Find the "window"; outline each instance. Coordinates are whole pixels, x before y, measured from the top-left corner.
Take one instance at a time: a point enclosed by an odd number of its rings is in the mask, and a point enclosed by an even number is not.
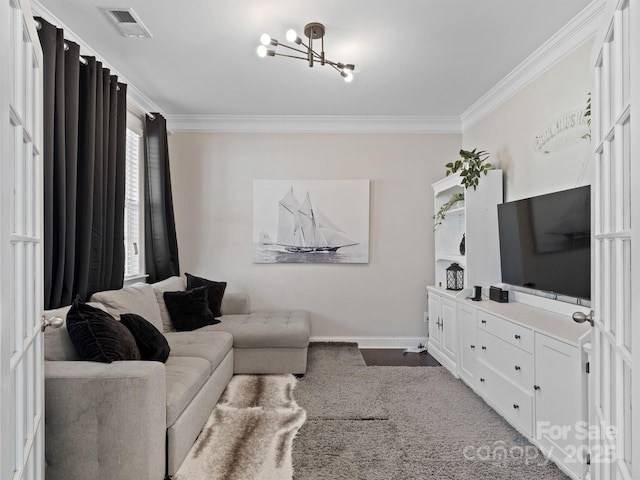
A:
[[[124,237],[125,245],[125,280],[143,276],[144,270],[143,264],[142,245],[143,238],[141,224],[142,216],[142,204],[140,196],[141,190],[141,154],[142,136],[128,127],[126,138],[126,172]]]

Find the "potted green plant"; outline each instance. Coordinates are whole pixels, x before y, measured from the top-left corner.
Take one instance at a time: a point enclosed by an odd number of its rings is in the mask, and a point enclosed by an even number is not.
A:
[[[434,232],[442,224],[445,219],[445,215],[457,202],[464,201],[464,195],[463,191],[458,193],[454,193],[450,196],[449,200],[442,205],[437,213],[433,217],[435,221],[434,224]]]
[[[475,191],[478,184],[481,174],[487,175],[488,170],[493,166],[489,163],[484,163],[490,155],[485,151],[478,151],[475,149],[468,151],[461,149],[459,153],[461,158],[453,162],[447,163],[445,166],[447,167],[446,176],[461,171],[461,184],[467,188],[473,187]]]

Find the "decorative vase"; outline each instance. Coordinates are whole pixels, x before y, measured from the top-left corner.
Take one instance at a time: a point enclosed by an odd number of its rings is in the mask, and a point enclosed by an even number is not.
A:
[[[459,248],[460,254],[464,256],[466,251],[465,239],[465,235],[464,233],[459,246]]]

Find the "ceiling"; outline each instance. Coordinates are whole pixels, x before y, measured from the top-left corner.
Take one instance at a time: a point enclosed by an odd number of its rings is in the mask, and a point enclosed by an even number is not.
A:
[[[62,0],[38,0],[33,10],[44,7],[135,87],[141,91],[167,115],[334,115],[357,116],[459,116],[589,4],[590,0],[205,0],[179,2],[173,0]],[[286,29],[293,28],[301,32],[305,24],[312,21],[322,22],[326,26],[325,53],[330,60],[356,64],[357,72],[352,83],[345,83],[335,70],[317,65],[312,70],[304,61],[278,57],[259,58],[256,53],[260,35],[265,32],[284,42]],[[123,38],[99,7],[131,7],[154,36],[149,39]]]

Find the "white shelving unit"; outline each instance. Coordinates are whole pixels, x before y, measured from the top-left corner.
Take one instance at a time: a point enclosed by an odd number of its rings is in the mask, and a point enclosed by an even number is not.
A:
[[[434,214],[438,212],[441,206],[450,200],[453,194],[464,193],[465,200],[446,212],[444,222],[435,230],[435,286],[439,289],[446,289],[446,269],[454,262],[464,268],[465,289],[475,285],[487,286],[501,281],[497,213],[497,205],[503,201],[502,170],[490,170],[486,176],[482,176],[476,190],[464,188],[461,184],[461,178],[459,174],[449,176],[433,184],[434,198]],[[460,254],[460,244],[465,234],[465,255]],[[455,296],[455,292],[448,291],[449,294]]]
[[[435,213],[457,193],[464,193],[464,199],[459,205],[455,205],[445,214],[445,218],[435,231],[435,286],[428,286],[429,330],[428,350],[433,357],[450,370],[455,371],[457,348],[457,310],[455,306],[457,299],[468,295],[471,287],[475,285],[488,286],[501,281],[497,211],[497,205],[503,201],[502,170],[492,170],[480,179],[477,189],[465,189],[461,184],[461,177],[458,173],[445,178],[433,184]],[[453,263],[458,263],[464,270],[464,289],[460,291],[446,290],[446,269]],[[465,255],[460,254],[460,244],[465,234]]]

